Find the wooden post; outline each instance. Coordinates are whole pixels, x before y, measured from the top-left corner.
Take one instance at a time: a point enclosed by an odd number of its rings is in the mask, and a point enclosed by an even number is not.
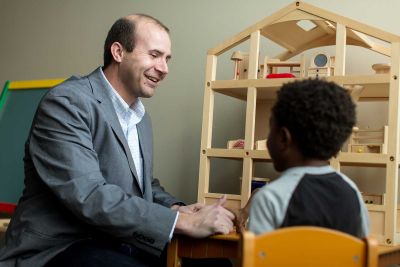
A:
[[[386,204],[385,215],[385,230],[384,235],[385,243],[389,245],[399,242],[400,240],[396,240],[397,216],[398,183],[398,167],[400,162],[399,157],[399,126],[400,122],[399,117],[399,113],[400,93],[399,95],[400,85],[399,79],[400,73],[400,43],[398,42],[392,44],[391,66],[390,77],[388,112],[388,144],[390,144],[387,149],[386,180],[386,191],[385,200]]]
[[[257,92],[257,88],[253,87],[249,87],[247,90],[246,122],[245,131],[245,145],[244,147],[246,155],[248,155],[250,150],[253,150],[255,129],[255,116],[256,112]],[[251,193],[251,181],[253,174],[253,161],[251,157],[245,157],[243,161],[243,168],[241,190],[241,208],[246,204]],[[256,31],[251,34],[250,41],[249,68],[248,79],[257,79],[258,63],[259,51],[260,35],[260,31]]]
[[[345,74],[345,67],[346,47],[346,26],[342,24],[337,23],[336,28],[336,50],[335,65],[335,69],[334,71],[336,76],[344,76]],[[330,72],[330,67],[329,70]]]
[[[214,101],[214,92],[211,87],[211,82],[215,80],[216,75],[217,57],[214,55],[208,55],[207,58],[206,70],[205,89],[203,107],[202,136],[201,134],[201,147],[199,169],[198,201],[205,204],[205,194],[208,193],[209,189],[210,164],[210,160],[207,155],[207,149],[211,148],[212,140],[212,127],[213,123]]]

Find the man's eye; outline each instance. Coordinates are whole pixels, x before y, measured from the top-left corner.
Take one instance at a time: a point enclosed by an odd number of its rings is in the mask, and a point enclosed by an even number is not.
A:
[[[152,57],[155,58],[157,57],[157,54],[151,54]]]

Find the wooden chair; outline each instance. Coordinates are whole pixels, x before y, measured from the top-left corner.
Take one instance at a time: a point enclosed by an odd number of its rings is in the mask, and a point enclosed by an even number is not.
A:
[[[375,239],[367,238],[363,240],[341,232],[325,228],[308,226],[300,226],[296,227],[288,227],[257,236],[248,231],[244,232],[242,236],[242,267],[258,267],[265,266],[278,267],[289,266],[312,267],[351,267],[355,266],[372,267],[377,266],[378,261],[377,242]]]

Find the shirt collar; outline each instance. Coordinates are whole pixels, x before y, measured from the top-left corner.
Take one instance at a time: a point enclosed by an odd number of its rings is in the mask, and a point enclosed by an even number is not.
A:
[[[332,172],[336,172],[335,168],[334,170],[330,165],[326,165],[322,166],[303,166],[293,167],[288,169],[283,172],[282,171],[282,176],[285,175],[292,175],[292,173],[299,173],[318,174],[323,174]]]
[[[108,90],[112,100],[113,106],[117,113],[118,117],[123,116],[121,117],[125,120],[133,120],[132,122],[135,124],[139,123],[142,119],[145,113],[145,108],[139,97],[131,106],[127,104],[107,79],[102,69],[100,67],[100,71],[102,75],[102,77],[108,86],[107,87]]]

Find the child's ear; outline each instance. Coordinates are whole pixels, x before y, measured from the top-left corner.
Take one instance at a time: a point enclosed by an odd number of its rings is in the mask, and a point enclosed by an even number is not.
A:
[[[286,146],[286,147],[290,145],[291,145],[292,141],[292,137],[290,132],[286,127],[282,127],[280,130],[281,140],[282,144]]]

